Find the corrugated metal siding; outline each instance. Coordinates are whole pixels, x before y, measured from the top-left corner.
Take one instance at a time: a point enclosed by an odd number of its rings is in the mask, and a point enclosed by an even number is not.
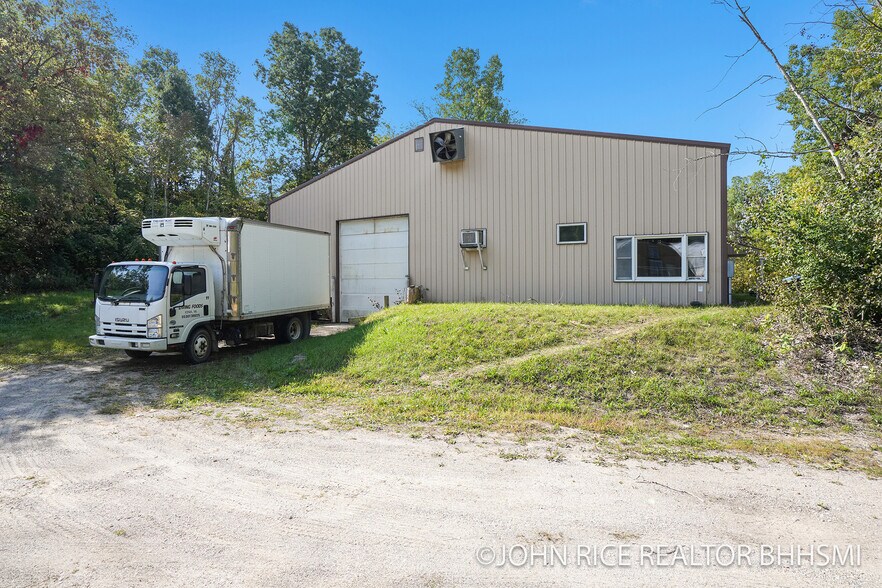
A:
[[[412,283],[423,286],[430,301],[520,301],[686,305],[695,300],[715,305],[725,301],[722,260],[723,216],[721,201],[723,159],[718,148],[520,129],[464,125],[468,159],[462,163],[432,164],[428,139],[429,132],[460,125],[433,123],[308,185],[271,205],[271,221],[336,233],[338,220],[409,214],[410,221],[410,270]],[[668,233],[708,232],[708,283],[617,283],[613,281],[613,236]],[[476,254],[468,252],[471,270],[464,271],[457,242],[461,228],[488,228],[487,271],[481,271]],[[588,243],[583,245],[556,245],[556,223],[587,222]],[[413,138],[426,137],[426,151],[415,153]]]

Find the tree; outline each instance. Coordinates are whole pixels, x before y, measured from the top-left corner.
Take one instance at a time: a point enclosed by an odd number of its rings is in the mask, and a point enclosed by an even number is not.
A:
[[[262,202],[267,216],[269,211],[269,204],[276,194],[277,190],[285,185],[287,159],[281,151],[279,143],[276,138],[276,131],[271,120],[265,112],[256,118],[256,126],[250,146],[251,157],[243,161],[242,170],[256,198]]]
[[[224,149],[229,148],[230,138],[226,132],[230,127],[229,120],[232,111],[238,101],[236,94],[236,84],[239,73],[237,66],[218,52],[205,52],[200,55],[202,61],[201,70],[195,77],[195,84],[199,102],[203,105],[211,131],[210,148],[204,159],[203,181],[205,194],[205,213],[209,212],[212,196],[218,197],[217,181]]]
[[[0,289],[17,288],[30,283],[52,286],[72,285],[90,265],[102,241],[80,239],[83,227],[106,222],[116,207],[113,178],[109,171],[118,155],[112,147],[126,142],[113,121],[113,98],[106,74],[121,67],[125,57],[118,47],[129,39],[126,31],[116,26],[111,15],[88,1],[51,0],[42,2],[36,0],[0,1],[0,269]]]
[[[737,238],[763,258],[764,277],[759,289],[819,335],[838,344],[877,347],[882,343],[882,146],[882,112],[882,4],[868,8],[855,2],[834,12],[832,38],[824,46],[811,43],[791,47],[787,65],[775,59],[789,86],[778,96],[778,106],[789,114],[796,133],[795,152],[801,154],[797,165],[769,181],[756,175],[746,183],[732,182],[740,212],[735,218]],[[745,21],[746,10],[733,0],[733,4]],[[762,37],[749,25],[758,39]]]
[[[175,52],[151,46],[137,63],[131,64],[125,50],[131,39],[127,31],[116,26],[112,15],[89,0],[0,0],[0,291],[76,287],[89,283],[91,274],[113,259],[147,257],[155,250],[140,237],[140,220],[146,216],[216,214],[266,218],[262,178],[277,171],[263,162],[265,155],[254,121],[258,114],[254,101],[235,92],[237,69],[218,53],[203,53],[203,68],[194,79],[181,67]]]
[[[218,164],[219,176],[217,210],[226,215],[244,216],[249,218],[262,219],[266,217],[266,202],[260,195],[260,191],[257,181],[266,166],[271,164],[262,158],[259,130],[256,123],[257,107],[253,100],[247,97],[239,97],[230,107],[221,135],[223,139]]]
[[[265,63],[256,61],[258,79],[268,88],[267,100],[274,106],[267,114],[285,156],[286,180],[289,185],[301,183],[372,147],[374,133],[383,111],[376,89],[376,77],[365,71],[360,51],[347,43],[340,32],[332,28],[323,28],[317,33],[303,32],[287,21],[281,30],[271,35]]]
[[[855,344],[878,345],[882,323],[882,180],[882,161],[877,135],[872,140],[864,138],[866,150],[859,159],[845,156],[842,162],[849,177],[848,186],[822,168],[817,161],[795,166],[780,177],[778,187],[760,198],[747,203],[743,224],[748,242],[763,258],[764,279],[758,285],[765,298],[775,301],[813,331],[837,343],[845,341]]]
[[[507,101],[501,96],[504,85],[501,59],[495,54],[490,57],[483,68],[479,65],[480,53],[476,49],[459,47],[452,52],[445,62],[445,73],[443,81],[435,86],[438,96],[434,99],[435,105],[434,110],[422,103],[413,103],[416,109],[426,121],[436,115],[441,117],[477,121],[504,123],[521,123],[526,122],[506,106]]]
[[[862,6],[855,4],[851,10],[839,10],[834,13],[832,43],[817,44],[811,43],[791,47],[787,67],[794,84],[800,89],[805,101],[821,121],[836,147],[845,144],[863,128],[870,128],[882,122],[882,60],[879,51],[882,46],[882,20],[879,7],[867,12]],[[796,136],[796,149],[805,153],[820,152],[827,146],[823,138],[791,91],[778,94],[778,106],[789,114]]]
[[[789,68],[782,64],[774,50],[770,47],[751,21],[747,13],[749,9],[742,6],[739,0],[722,0],[725,5],[736,12],[739,18],[749,29],[759,43],[770,55],[776,67],[784,79],[792,96],[801,107],[805,115],[811,123],[817,134],[823,141],[825,147],[841,179],[846,180],[846,174],[839,157],[837,145],[831,137],[826,127],[822,123],[814,109],[805,97],[803,89],[796,84]]]
[[[180,68],[177,55],[172,51],[150,46],[137,66],[143,81],[145,98],[140,113],[140,136],[148,161],[150,191],[153,192],[157,183],[161,183],[162,195],[162,214],[166,216],[175,205],[189,204],[185,209],[192,215],[201,209],[192,200],[190,191],[194,186],[194,177],[202,165],[211,144],[211,131],[205,106],[197,97],[194,86],[187,72]]]

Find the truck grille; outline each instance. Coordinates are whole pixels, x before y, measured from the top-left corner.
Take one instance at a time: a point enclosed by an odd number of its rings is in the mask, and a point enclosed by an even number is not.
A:
[[[147,332],[146,324],[117,323],[113,322],[102,322],[102,331],[105,336],[134,337],[135,338],[146,338]]]
[[[193,227],[193,219],[175,219],[174,223],[174,227],[178,228],[189,227]]]

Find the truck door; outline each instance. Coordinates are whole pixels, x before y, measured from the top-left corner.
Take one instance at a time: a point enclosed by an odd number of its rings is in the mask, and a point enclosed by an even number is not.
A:
[[[169,331],[170,343],[184,343],[190,332],[190,328],[193,324],[213,320],[213,293],[208,287],[209,282],[206,269],[202,267],[189,266],[175,268],[171,275],[169,299]]]

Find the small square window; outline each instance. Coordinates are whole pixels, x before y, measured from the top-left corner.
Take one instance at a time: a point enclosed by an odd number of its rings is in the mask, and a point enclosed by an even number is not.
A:
[[[587,242],[587,223],[567,223],[567,224],[557,224],[557,244],[583,244]]]
[[[416,152],[420,152],[424,151],[424,137],[415,137],[414,142],[414,151]]]

